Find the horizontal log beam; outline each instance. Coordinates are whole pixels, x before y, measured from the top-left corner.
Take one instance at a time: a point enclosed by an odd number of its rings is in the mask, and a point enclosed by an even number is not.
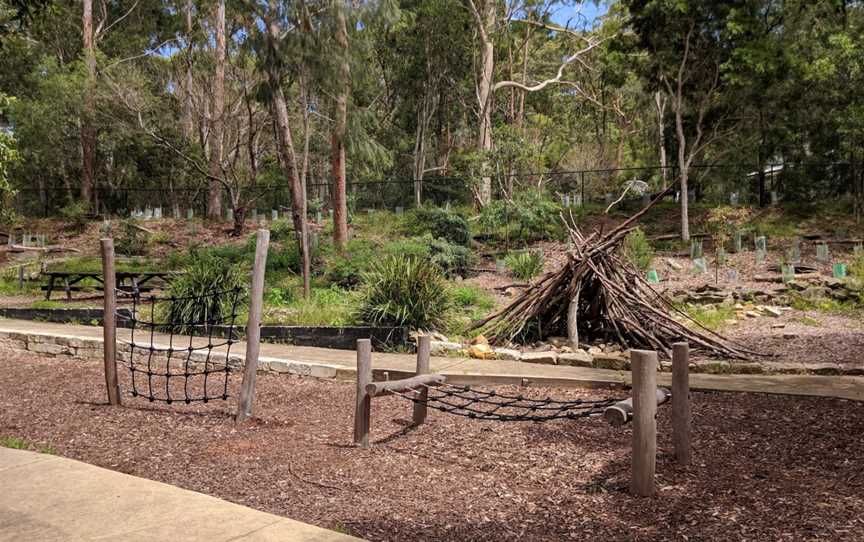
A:
[[[405,379],[370,383],[366,385],[366,392],[370,397],[374,397],[394,392],[404,392],[413,390],[424,385],[431,386],[443,384],[447,378],[439,374],[428,374],[426,375],[419,375]]]
[[[621,426],[632,420],[633,408],[633,402],[632,397],[604,409],[604,418],[611,426]],[[669,401],[672,395],[670,390],[665,388],[656,388],[656,394],[657,406],[661,405]]]

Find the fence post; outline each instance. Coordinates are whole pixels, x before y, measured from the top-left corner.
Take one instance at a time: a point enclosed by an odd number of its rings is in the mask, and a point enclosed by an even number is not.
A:
[[[672,368],[672,419],[674,454],[679,465],[689,465],[691,461],[690,433],[691,419],[689,388],[689,344],[685,342],[673,343]]]
[[[265,229],[258,229],[250,295],[249,310],[246,333],[246,351],[244,371],[239,398],[236,422],[243,422],[252,416],[255,393],[255,385],[260,347],[260,329],[262,310],[265,273],[270,231]],[[226,364],[230,362],[226,357]]]
[[[104,368],[108,399],[109,405],[120,405],[121,401],[116,366],[116,302],[115,291],[116,283],[114,249],[113,238],[100,239],[102,262],[104,298],[103,309],[103,340]]]
[[[354,443],[363,447],[369,447],[369,436],[371,409],[371,398],[366,390],[366,385],[372,382],[371,339],[357,339],[357,353],[356,398],[354,422]]]
[[[418,335],[416,375],[424,375],[430,373],[431,336],[427,335]],[[428,388],[424,386],[418,392],[418,402],[413,403],[413,423],[415,426],[424,423],[426,419],[428,410],[427,399],[428,401]]]
[[[631,356],[633,407],[632,458],[630,492],[636,496],[652,496],[655,492],[656,444],[656,385],[657,353],[653,351],[633,350]]]

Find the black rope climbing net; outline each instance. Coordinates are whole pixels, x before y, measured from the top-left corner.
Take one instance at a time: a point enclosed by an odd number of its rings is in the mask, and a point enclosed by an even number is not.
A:
[[[228,399],[231,347],[239,340],[235,324],[243,292],[242,287],[195,296],[171,297],[142,296],[139,291],[116,290],[116,296],[131,299],[133,309],[116,312],[118,327],[130,328],[130,341],[122,341],[126,348],[118,350],[118,359],[131,373],[131,395],[165,403],[182,402],[188,403]],[[190,306],[195,308],[190,315],[184,315]]]
[[[571,400],[561,400],[548,397],[540,399],[527,398],[522,395],[512,395],[500,393],[494,390],[480,390],[467,386],[445,384],[438,386],[422,386],[428,390],[425,398],[420,392],[393,392],[395,395],[440,411],[473,419],[504,421],[519,421],[542,422],[560,419],[575,419],[602,415],[607,408],[624,399],[621,398],[608,398],[596,400],[577,399]]]

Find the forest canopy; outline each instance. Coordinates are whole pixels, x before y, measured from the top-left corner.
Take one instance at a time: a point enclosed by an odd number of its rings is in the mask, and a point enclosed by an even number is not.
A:
[[[551,194],[580,190],[583,198],[619,192],[629,180],[644,180],[654,192],[676,182],[682,194],[765,205],[775,191],[791,202],[847,195],[859,200],[864,113],[859,89],[864,88],[864,5],[850,0],[617,0],[587,5],[569,0],[381,0],[377,2],[250,0],[0,0],[0,185],[5,213],[52,214],[74,205],[97,214],[122,214],[147,205],[195,207],[202,215],[243,217],[247,209],[290,208],[298,232],[307,213],[333,209],[337,244],[345,241],[344,218],[353,206],[409,206],[426,201],[487,206],[531,187]],[[686,197],[682,197],[682,235],[687,238]]]

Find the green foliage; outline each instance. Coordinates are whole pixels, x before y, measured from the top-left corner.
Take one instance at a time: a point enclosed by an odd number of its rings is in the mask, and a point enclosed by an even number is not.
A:
[[[53,447],[40,445],[36,444],[25,439],[11,436],[0,436],[0,447],[22,450],[32,450],[47,454],[57,454]]]
[[[149,236],[146,232],[138,228],[136,220],[130,219],[119,220],[119,231],[115,241],[115,249],[118,254],[129,256],[134,256],[145,255],[147,252]]]
[[[683,307],[684,312],[691,318],[706,328],[712,330],[717,330],[723,327],[726,323],[726,321],[735,318],[735,311],[733,307],[722,305],[700,305],[693,304]]]
[[[272,222],[271,222],[269,227],[270,231],[270,238],[271,242],[291,241],[295,241],[295,232],[292,221],[289,219],[281,218]]]
[[[326,282],[348,289],[357,287],[361,282],[363,272],[367,271],[376,257],[375,245],[363,240],[351,239],[347,244],[345,254],[336,254],[326,260],[324,278]]]
[[[240,265],[232,264],[221,258],[205,252],[196,252],[192,254],[191,262],[183,274],[174,279],[169,286],[168,295],[179,299],[161,304],[157,307],[159,321],[167,323],[174,323],[220,321],[229,317],[232,309],[233,295],[211,296],[217,292],[227,292],[239,288],[241,304],[238,312],[245,302],[248,279],[247,274]],[[190,330],[180,327],[181,332]]]
[[[507,255],[505,259],[505,264],[514,276],[521,280],[530,280],[542,272],[544,263],[542,253],[535,251],[522,251],[518,252],[512,252]]]
[[[3,202],[8,194],[12,192],[12,187],[9,181],[11,168],[16,165],[21,161],[21,157],[17,149],[15,139],[12,134],[0,129],[0,202]],[[14,98],[8,96],[0,90],[0,119],[14,102]]]
[[[508,237],[514,241],[526,243],[540,240],[557,238],[561,236],[562,226],[560,217],[561,207],[558,203],[537,190],[529,189],[517,193],[512,200],[497,200],[484,207],[480,216],[480,224],[485,228],[495,232],[500,238]]]
[[[467,246],[471,238],[468,223],[465,217],[452,209],[437,207],[424,207],[413,211],[413,219],[410,226],[413,232],[419,234],[427,233],[438,239],[443,239],[453,244]]]
[[[77,233],[81,233],[86,229],[89,219],[89,206],[83,202],[78,201],[67,205],[58,211],[60,216],[66,223],[67,228]]]
[[[350,325],[355,322],[356,304],[356,295],[333,285],[326,288],[312,287],[309,298],[304,298],[300,295],[301,285],[298,280],[296,284],[284,284],[277,288],[272,288],[265,297],[264,319],[268,322],[289,325],[320,325],[337,326]]]
[[[448,336],[458,337],[467,334],[467,328],[475,321],[481,318],[494,308],[495,302],[491,295],[479,288],[465,284],[460,284],[452,287],[450,291],[455,309],[454,314],[450,319],[447,329]]]
[[[644,232],[641,228],[637,227],[625,237],[623,245],[623,252],[625,257],[638,269],[642,271],[646,271],[650,269],[655,255],[655,251],[646,237]]]
[[[474,256],[467,247],[451,243],[443,239],[434,238],[430,233],[426,235],[392,242],[387,244],[383,247],[383,253],[390,255],[400,255],[427,260],[439,267],[446,277],[467,276],[470,267],[475,261]]]
[[[421,259],[401,256],[389,256],[374,264],[371,270],[364,274],[364,286],[361,291],[358,314],[360,320],[373,325],[407,326],[413,329],[432,330],[442,328],[446,323],[451,306],[451,302],[445,277],[437,266]]]

